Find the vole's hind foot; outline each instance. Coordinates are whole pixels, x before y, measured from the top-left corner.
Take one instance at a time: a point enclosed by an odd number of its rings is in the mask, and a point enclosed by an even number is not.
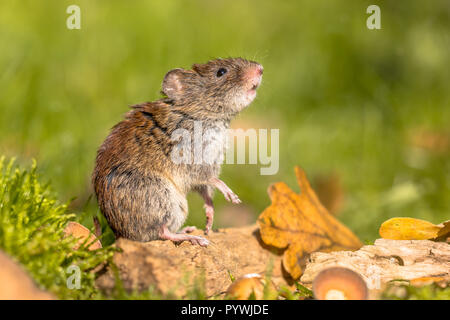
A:
[[[209,241],[207,239],[197,236],[190,235],[177,233],[173,233],[168,230],[166,226],[162,228],[162,231],[159,237],[163,240],[170,240],[174,242],[180,242],[187,241],[191,242],[191,244],[200,246],[205,247],[209,245]]]
[[[198,245],[202,247],[206,247],[209,245],[209,241],[203,237],[190,235],[181,235],[179,234],[177,235],[182,237],[177,237],[173,239],[168,239],[175,242],[179,242],[188,241],[192,243],[190,244],[197,245]]]
[[[197,245],[196,244],[203,247],[207,247],[209,245],[209,241],[206,239],[202,237],[196,236],[188,236],[191,238],[187,239],[187,240],[191,242],[193,245]]]
[[[185,227],[178,231],[177,234],[183,234],[190,233],[198,229],[194,226],[188,226],[186,227]]]

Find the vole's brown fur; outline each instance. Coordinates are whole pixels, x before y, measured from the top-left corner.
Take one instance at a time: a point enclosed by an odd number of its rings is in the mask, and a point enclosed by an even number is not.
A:
[[[206,239],[182,233],[176,233],[183,224],[187,216],[187,193],[193,189],[204,197],[207,216],[206,234],[211,229],[213,217],[212,193],[215,186],[233,203],[240,203],[239,199],[218,177],[220,170],[220,161],[223,157],[224,145],[219,138],[225,136],[230,120],[253,100],[255,91],[261,80],[262,68],[259,64],[239,58],[213,60],[205,64],[194,64],[192,70],[175,69],[167,73],[164,79],[162,92],[166,97],[154,102],[150,102],[134,106],[126,115],[124,120],[115,125],[111,132],[98,151],[95,168],[92,179],[99,206],[116,235],[139,241],[148,241],[158,239],[169,239],[175,241],[188,241],[205,246],[209,243]],[[172,152],[180,141],[173,138],[177,130],[182,129],[193,134],[196,121],[200,122],[204,129],[212,130],[213,134],[203,140],[203,147],[213,146],[208,152],[214,163],[177,163],[172,160]]]

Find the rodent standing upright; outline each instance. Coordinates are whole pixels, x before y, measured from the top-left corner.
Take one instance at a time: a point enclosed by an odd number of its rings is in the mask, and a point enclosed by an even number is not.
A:
[[[263,68],[260,64],[240,58],[229,58],[212,60],[204,64],[193,64],[192,70],[178,69],[171,70],[165,75],[162,85],[162,93],[165,97],[153,102],[136,105],[126,114],[125,119],[113,127],[111,132],[98,150],[95,168],[92,179],[99,206],[116,236],[139,241],[166,239],[176,242],[186,241],[206,247],[209,242],[205,238],[186,234],[194,228],[190,227],[179,230],[187,218],[187,192],[198,191],[205,201],[206,219],[206,235],[212,227],[214,210],[212,196],[215,187],[222,192],[226,199],[234,203],[240,203],[239,199],[227,185],[218,178],[225,149],[225,139],[231,119],[252,102],[256,95],[256,91],[262,80]],[[193,135],[198,123],[211,134],[202,136],[201,145],[206,161],[197,161],[194,150],[187,155],[180,151],[180,139],[174,138],[180,129]],[[173,155],[178,152],[192,161],[174,161]]]

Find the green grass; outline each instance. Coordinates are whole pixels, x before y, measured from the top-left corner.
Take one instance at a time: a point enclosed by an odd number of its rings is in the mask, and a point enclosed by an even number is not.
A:
[[[399,300],[450,300],[450,287],[444,288],[439,286],[435,284],[432,284],[420,287],[416,287],[404,284],[405,285],[394,285],[389,286],[382,295],[382,299]]]
[[[224,165],[221,177],[240,197],[255,217],[270,203],[266,191],[270,182],[285,181],[297,191],[293,168],[297,164],[305,169],[314,186],[314,177],[334,172],[340,177],[345,200],[338,217],[364,241],[373,241],[382,222],[394,216],[409,216],[439,223],[450,218],[450,155],[448,150],[440,153],[412,146],[408,138],[421,128],[449,137],[450,123],[450,79],[449,38],[450,23],[447,0],[377,1],[381,9],[382,30],[370,31],[365,27],[366,9],[373,2],[336,0],[322,1],[237,1],[232,3],[203,0],[193,1],[135,1],[131,3],[78,0],[82,16],[82,30],[67,30],[66,24],[68,0],[24,1],[2,0],[0,6],[0,153],[17,159],[17,163],[28,166],[34,157],[40,163],[39,172],[50,181],[64,203],[69,203],[69,211],[79,214],[78,219],[89,227],[98,210],[90,182],[96,151],[112,126],[119,121],[130,105],[159,98],[162,78],[168,70],[217,57],[241,56],[259,61],[264,65],[264,79],[255,102],[237,118],[238,126],[280,129],[280,170],[275,176],[261,176],[256,165]],[[200,197],[191,195],[188,223],[203,227],[205,219]],[[219,193],[215,198],[218,219],[228,205]],[[103,222],[106,243],[112,243],[112,236]]]

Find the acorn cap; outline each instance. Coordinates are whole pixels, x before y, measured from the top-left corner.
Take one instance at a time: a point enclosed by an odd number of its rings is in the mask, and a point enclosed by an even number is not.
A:
[[[341,267],[333,267],[321,271],[316,277],[313,282],[313,291],[315,299],[322,300],[368,300],[368,291],[366,283],[359,274],[349,269]]]

